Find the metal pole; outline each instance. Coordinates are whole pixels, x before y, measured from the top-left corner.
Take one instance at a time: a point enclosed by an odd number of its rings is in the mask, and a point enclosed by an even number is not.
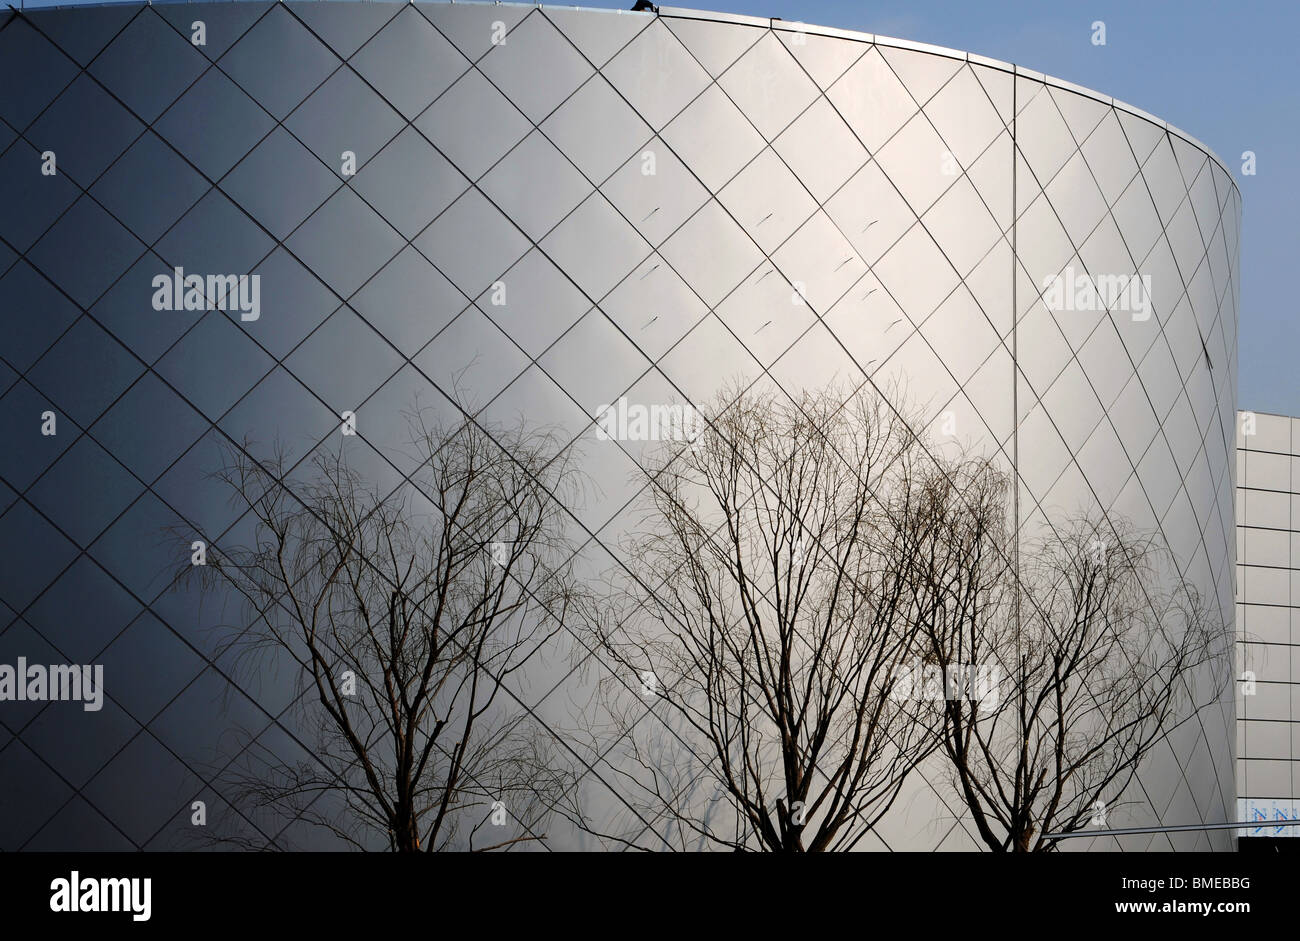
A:
[[[1078,837],[1103,836],[1119,836],[1133,834],[1235,829],[1249,829],[1300,825],[1300,819],[1293,820],[1257,821],[1230,823],[1160,826],[1097,830],[1084,830],[1064,833],[1046,834],[1043,839],[1064,839]]]

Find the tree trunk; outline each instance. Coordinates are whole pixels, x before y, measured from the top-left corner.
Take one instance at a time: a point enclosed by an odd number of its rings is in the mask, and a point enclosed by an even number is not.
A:
[[[419,829],[414,814],[409,806],[404,805],[397,808],[393,825],[393,836],[394,850],[398,852],[416,852],[420,851]]]
[[[1019,852],[1027,853],[1031,851],[1031,846],[1035,831],[1035,826],[1031,823],[1027,823],[1019,834],[1018,834],[1014,851]]]

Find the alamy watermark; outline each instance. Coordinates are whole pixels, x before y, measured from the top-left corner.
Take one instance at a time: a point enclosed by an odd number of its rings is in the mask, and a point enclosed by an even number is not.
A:
[[[690,405],[630,403],[624,395],[614,403],[601,405],[595,412],[597,440],[644,441],[684,441],[697,446],[706,425],[703,416]]]
[[[57,878],[51,881],[50,911],[58,913],[101,912],[129,912],[134,922],[148,921],[151,916],[151,878],[145,877],[102,878],[82,877],[78,870],[72,870],[68,878]]]
[[[951,701],[966,700],[980,703],[980,711],[987,712],[994,710],[999,705],[1002,670],[998,664],[978,664],[952,663],[944,667],[915,660],[892,673],[893,684],[889,696],[895,701]]]
[[[47,666],[39,664],[28,665],[25,657],[18,657],[16,665],[0,664],[0,702],[13,701],[81,701],[84,711],[95,712],[103,708],[103,668],[102,664],[88,665],[59,664]]]
[[[242,321],[257,321],[260,316],[260,275],[211,275],[185,274],[183,267],[175,267],[171,275],[159,274],[152,279],[153,294],[152,305],[155,311],[204,310],[240,311]]]
[[[1045,277],[1042,282],[1044,305],[1053,312],[1072,311],[1110,311],[1131,313],[1133,322],[1142,322],[1150,319],[1151,275],[1117,274],[1091,275],[1086,272],[1076,272],[1073,266],[1068,266],[1059,274]]]

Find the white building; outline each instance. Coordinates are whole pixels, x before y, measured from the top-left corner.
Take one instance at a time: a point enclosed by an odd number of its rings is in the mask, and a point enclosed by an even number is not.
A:
[[[56,152],[59,176],[22,182],[0,224],[0,308],[32,311],[5,339],[0,422],[11,445],[0,456],[0,579],[0,653],[106,661],[111,706],[69,728],[64,714],[1,711],[0,789],[26,795],[25,813],[0,824],[2,848],[163,847],[200,793],[220,806],[200,762],[237,720],[268,749],[293,749],[281,685],[234,679],[203,641],[213,614],[155,577],[171,561],[145,536],[177,522],[217,539],[232,521],[204,480],[217,438],[286,436],[300,457],[335,434],[341,412],[356,414],[359,448],[384,480],[401,485],[406,467],[387,463],[399,409],[414,393],[449,408],[453,383],[492,419],[523,413],[583,443],[602,494],[573,519],[591,567],[618,563],[623,508],[638,492],[639,451],[596,435],[599,406],[697,405],[737,376],[783,388],[904,381],[929,424],[959,445],[996,456],[1017,482],[1020,531],[1028,540],[1070,512],[1119,515],[1158,535],[1180,571],[1234,623],[1233,487],[1240,195],[1225,165],[1190,135],[1110,97],[979,55],[794,22],[662,8],[657,15],[517,4],[243,2],[104,6],[0,13],[0,143],[9,180]],[[1227,823],[1236,813],[1233,699],[1229,695],[1170,730],[1109,825]],[[865,849],[971,849],[977,846],[939,772],[923,769]],[[260,315],[151,310],[152,278],[173,271],[260,275]],[[1246,711],[1246,740],[1270,747],[1245,759],[1247,797],[1286,797],[1291,741]],[[561,736],[584,692],[564,670],[522,680],[515,699]],[[1230,830],[1072,840],[1073,849],[1231,849]],[[617,772],[578,747],[590,807],[615,807]],[[41,439],[33,416],[54,411],[68,435]],[[1259,705],[1287,673],[1260,666]],[[115,690],[112,670],[154,664]],[[562,827],[548,837],[559,849],[582,844]],[[69,735],[94,744],[90,754],[67,754]],[[233,714],[215,705],[233,683]],[[608,668],[594,653],[585,682]]]
[[[1263,413],[1241,412],[1237,441],[1238,666],[1237,733],[1239,821],[1261,821],[1261,825],[1239,832],[1241,837],[1276,838],[1300,836],[1297,826],[1267,827],[1263,821],[1300,818],[1300,802],[1297,798],[1297,762],[1300,758],[1300,427],[1300,419]]]

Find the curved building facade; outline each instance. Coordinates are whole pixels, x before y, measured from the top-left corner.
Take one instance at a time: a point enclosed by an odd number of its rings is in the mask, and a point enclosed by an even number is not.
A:
[[[401,487],[412,469],[400,456],[398,413],[414,399],[450,410],[454,400],[495,421],[522,414],[581,444],[595,495],[573,513],[574,544],[592,572],[619,561],[627,506],[646,485],[636,449],[598,434],[594,416],[607,404],[701,403],[736,378],[789,391],[832,383],[906,389],[922,419],[956,446],[994,455],[1016,480],[1019,523],[1026,539],[1075,511],[1121,516],[1156,534],[1186,577],[1234,623],[1234,450],[1240,197],[1228,171],[1203,145],[1145,113],[1082,88],[973,54],[802,24],[662,8],[657,14],[509,4],[245,2],[98,6],[0,13],[0,427],[0,662],[103,663],[107,698],[98,712],[36,702],[0,702],[0,848],[156,849],[182,845],[194,800],[222,818],[221,769],[259,750],[311,760],[287,712],[293,689],[276,671],[240,675],[209,640],[231,611],[166,583],[176,558],[157,534],[178,527],[216,546],[241,524],[209,477],[220,442],[281,442],[294,462],[339,441],[341,415],[356,425],[345,445],[381,486]],[[1232,695],[1172,727],[1108,823],[1117,826],[1231,821],[1235,808]],[[557,662],[512,681],[510,695],[585,772],[576,791],[589,814],[618,816],[617,770],[572,732],[587,687],[608,667],[595,652],[579,672]],[[940,772],[921,770],[864,849],[978,849]],[[1230,831],[1074,840],[1072,848],[1231,849]],[[268,844],[326,846],[298,820],[247,819]],[[185,304],[187,275],[228,286],[226,309]],[[554,849],[599,845],[564,821],[547,831]]]

